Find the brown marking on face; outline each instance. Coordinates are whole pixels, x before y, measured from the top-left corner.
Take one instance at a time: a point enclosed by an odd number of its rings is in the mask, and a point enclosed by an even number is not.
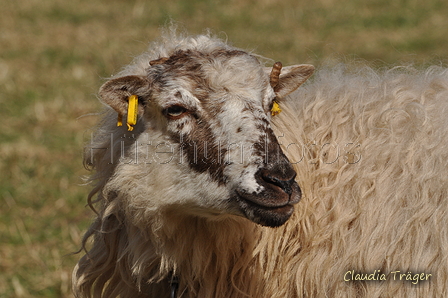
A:
[[[208,172],[212,178],[221,185],[225,184],[226,180],[223,174],[225,166],[225,162],[224,157],[227,151],[226,148],[217,142],[209,126],[204,122],[200,125],[196,124],[190,134],[186,135],[176,135],[171,137],[176,141],[180,141],[180,148],[181,154],[183,154],[191,169],[199,173]]]
[[[211,91],[210,85],[201,67],[204,60],[204,54],[194,51],[189,50],[185,51],[181,50],[176,52],[168,58],[163,61],[163,63],[155,64],[148,69],[148,76],[153,78],[153,80],[155,87],[160,92],[167,87],[170,82],[177,78],[182,78],[182,80],[187,81],[189,86],[191,86],[191,90],[189,90],[193,95],[201,101],[204,101],[208,99]],[[177,92],[176,96],[181,96],[181,94]]]
[[[200,116],[195,113],[186,116],[191,126],[191,131],[186,135],[182,135],[172,132],[171,138],[175,142],[179,143],[181,153],[186,159],[191,169],[199,173],[208,172],[212,178],[221,185],[225,183],[225,179],[223,175],[225,165],[223,161],[223,156],[226,152],[225,148],[220,148],[220,144],[216,143],[215,137],[210,126],[210,122],[212,118],[218,112],[215,107],[217,105],[209,102],[209,96],[212,91],[206,75],[202,69],[202,63],[209,63],[208,58],[201,53],[189,50],[187,51],[177,51],[162,63],[155,65],[148,70],[149,76],[154,78],[154,84],[162,90],[170,83],[179,79],[183,80],[189,88],[189,92],[195,96],[201,103],[204,109]],[[186,123],[183,122],[176,127],[180,132],[184,128]],[[178,92],[174,95],[178,98],[182,98],[181,92]],[[224,52],[220,52],[219,55],[224,55]]]
[[[209,173],[210,177],[221,185],[226,184],[228,177],[224,176],[225,167],[228,166],[226,157],[229,144],[218,142],[211,125],[222,128],[223,124],[216,120],[216,115],[223,112],[224,107],[223,103],[210,101],[210,95],[215,92],[208,79],[207,75],[201,66],[217,59],[227,59],[240,55],[249,55],[241,51],[232,51],[220,50],[207,55],[194,51],[187,50],[176,52],[160,64],[154,64],[148,71],[148,75],[153,78],[153,85],[162,90],[180,78],[185,83],[189,90],[200,102],[202,110],[199,116],[193,113],[187,114],[190,131],[183,136],[173,131],[171,136],[172,140],[179,143],[181,153],[192,170],[201,173]],[[257,129],[261,134],[260,138],[253,146],[253,154],[262,158],[264,165],[260,165],[260,169],[271,169],[273,176],[283,177],[291,174],[292,168],[280,148],[267,118],[263,117],[255,117],[254,121],[258,122]],[[241,120],[250,119],[259,108],[254,106],[247,102],[241,110]],[[257,174],[259,184],[266,184],[273,189],[277,187],[263,180],[262,174]],[[262,198],[266,203],[274,199],[270,192],[263,193]],[[178,131],[182,131],[187,122],[182,122],[177,127]],[[240,125],[235,131],[240,134],[244,129]],[[175,96],[180,99],[182,95],[178,91]],[[177,119],[170,119],[167,121],[174,121]]]

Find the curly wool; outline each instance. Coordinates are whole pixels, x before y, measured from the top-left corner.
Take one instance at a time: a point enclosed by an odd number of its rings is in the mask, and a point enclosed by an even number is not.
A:
[[[117,138],[112,146],[107,147],[111,134],[119,134],[115,127],[116,113],[108,112],[90,146],[107,150],[87,151],[85,164],[93,163],[96,173],[92,178],[98,182],[88,198],[92,207],[92,198],[97,194],[97,217],[84,238],[83,247],[86,253],[75,270],[73,287],[76,297],[168,297],[171,273],[180,277],[179,297],[442,297],[448,295],[448,195],[448,116],[448,73],[446,69],[435,67],[422,71],[409,68],[376,71],[366,67],[350,69],[346,64],[319,69],[313,79],[280,103],[283,112],[272,118],[272,124],[287,156],[294,163],[303,197],[290,220],[283,226],[275,229],[262,227],[240,217],[221,215],[213,219],[182,214],[182,206],[144,212],[133,218],[128,217],[126,200],[104,186],[114,177],[115,165],[109,163],[111,155],[120,153],[121,141]],[[224,43],[208,36],[190,37],[168,35],[161,43],[153,44],[149,52],[139,57],[118,75],[140,74],[149,60],[169,55],[179,47],[205,50],[215,47],[230,47]],[[343,281],[347,271],[371,273],[376,270],[388,274],[387,281]],[[407,281],[394,280],[389,273],[394,271],[431,274],[431,278],[414,285]],[[122,184],[123,188],[133,186]]]
[[[440,297],[447,295],[448,270],[448,229],[447,224],[448,172],[448,117],[448,70],[434,66],[422,72],[406,67],[380,71],[375,71],[367,67],[350,70],[345,64],[334,67],[318,70],[312,83],[300,88],[294,96],[297,100],[283,102],[285,113],[273,121],[278,135],[284,135],[284,144],[299,144],[284,150],[292,161],[301,159],[295,166],[299,183],[304,191],[304,198],[297,208],[294,218],[287,223],[282,237],[289,237],[288,248],[281,252],[285,265],[284,271],[291,274],[290,278],[295,281],[290,293],[298,297]],[[351,271],[371,274],[376,270],[388,275],[386,282],[364,281],[343,281],[344,273]],[[432,278],[415,286],[402,281],[394,281],[391,272],[432,274]],[[266,241],[273,241],[278,236],[272,231]]]

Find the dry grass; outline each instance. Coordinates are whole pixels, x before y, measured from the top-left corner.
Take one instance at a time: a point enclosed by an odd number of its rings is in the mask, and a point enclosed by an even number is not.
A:
[[[414,62],[421,64],[444,62],[448,39],[444,29],[448,27],[448,2],[441,0],[377,0],[367,1],[345,0],[292,1],[256,0],[131,1],[59,0],[32,0],[6,1],[0,2],[0,117],[2,124],[0,136],[0,205],[0,297],[70,297],[70,273],[78,257],[70,254],[79,248],[81,235],[90,221],[91,212],[85,208],[85,199],[89,188],[82,186],[80,177],[88,173],[82,168],[81,158],[83,143],[88,140],[89,130],[97,119],[93,116],[80,117],[100,110],[95,94],[104,77],[116,72],[134,56],[144,50],[148,42],[159,34],[159,28],[174,19],[192,33],[201,33],[204,28],[210,28],[221,37],[228,37],[235,45],[289,64],[299,62],[320,64],[327,59],[357,60],[364,59],[379,66]]]

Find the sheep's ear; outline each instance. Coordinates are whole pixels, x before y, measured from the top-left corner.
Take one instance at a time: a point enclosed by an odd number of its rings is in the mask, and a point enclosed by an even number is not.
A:
[[[99,91],[99,95],[102,100],[116,111],[121,115],[125,115],[128,110],[128,100],[129,96],[133,95],[137,95],[139,98],[139,102],[141,103],[148,99],[150,94],[150,82],[146,77],[142,76],[137,76],[131,75],[112,79],[104,84]],[[139,115],[143,113],[143,110],[141,106],[139,106],[138,111]]]
[[[315,69],[313,65],[304,64],[300,65],[295,65],[282,68],[281,63],[277,62],[271,70],[270,68],[270,82],[275,92],[276,96],[280,99],[286,96],[297,89],[301,85],[313,74]]]

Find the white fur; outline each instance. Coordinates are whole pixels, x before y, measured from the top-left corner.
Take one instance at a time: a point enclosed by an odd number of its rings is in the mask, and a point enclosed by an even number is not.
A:
[[[238,210],[228,204],[230,188],[240,184],[248,191],[257,193],[261,190],[252,176],[259,168],[245,159],[239,164],[240,151],[236,146],[229,155],[233,164],[225,169],[230,181],[227,186],[218,184],[208,173],[193,172],[179,154],[179,147],[173,143],[173,162],[131,163],[134,149],[143,156],[156,155],[154,144],[166,142],[164,119],[149,115],[137,125],[138,141],[125,138],[126,157],[117,164],[109,164],[111,156],[118,159],[121,139],[115,138],[111,145],[109,135],[119,136],[124,132],[115,126],[116,112],[108,112],[90,147],[108,149],[96,151],[86,157],[86,163],[92,158],[95,162],[97,184],[89,197],[98,194],[99,215],[83,239],[86,252],[74,272],[74,289],[76,297],[169,297],[169,280],[173,274],[180,278],[179,297],[448,297],[448,116],[448,70],[436,67],[423,71],[407,68],[378,71],[365,67],[354,69],[342,65],[319,70],[314,79],[280,103],[283,111],[271,120],[285,152],[294,164],[304,196],[287,224],[275,229],[262,227],[241,217]],[[216,90],[228,100],[225,112],[215,117],[211,127],[218,142],[233,139],[247,149],[260,134],[254,125],[257,117],[271,118],[266,109],[273,97],[272,89],[267,88],[267,77],[261,80],[263,70],[260,65],[244,68],[239,67],[244,61],[237,59],[227,69],[218,63],[209,69],[215,85],[225,87],[228,91]],[[167,33],[160,43],[155,43],[117,76],[145,75],[148,61],[171,55],[179,48],[208,52],[218,49],[233,50],[230,46],[210,36],[187,37]],[[344,281],[347,272],[371,273],[375,270],[388,274],[388,281]],[[414,283],[404,280],[393,280],[391,271],[431,274],[430,280]],[[180,84],[169,89],[172,96],[179,89],[184,100],[193,106],[199,103]],[[257,106],[247,120],[234,118],[246,102]],[[185,134],[193,129],[193,123],[186,118]],[[245,126],[245,134],[233,134],[239,125]],[[92,236],[95,240],[91,250],[85,247]]]

